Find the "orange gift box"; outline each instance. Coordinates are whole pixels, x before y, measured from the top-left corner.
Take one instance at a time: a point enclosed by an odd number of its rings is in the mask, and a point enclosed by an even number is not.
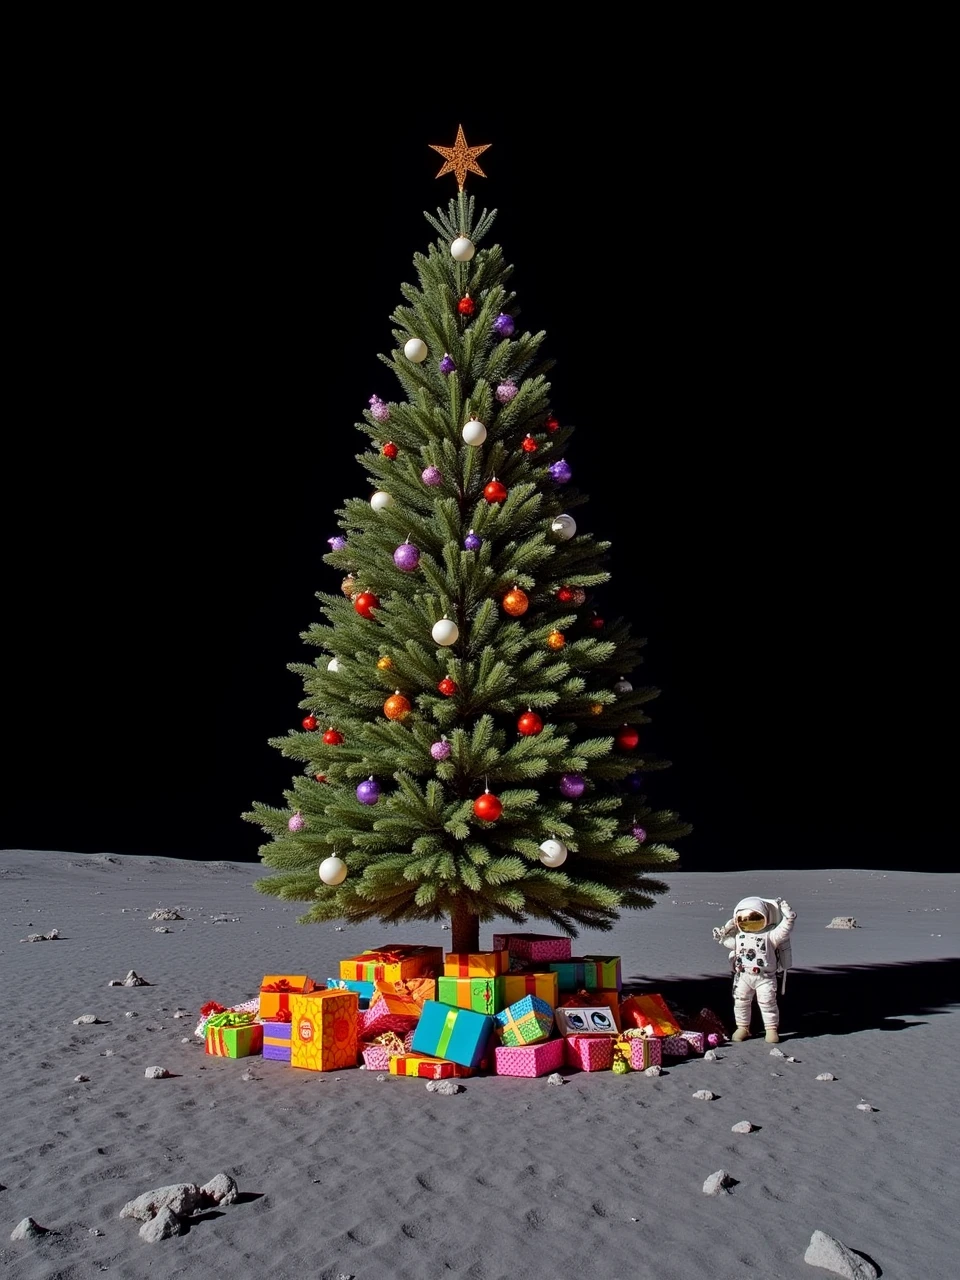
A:
[[[398,996],[412,1000],[421,1010],[425,1001],[436,999],[437,983],[435,977],[416,977],[394,981],[374,981],[375,993]]]
[[[474,953],[447,953],[444,960],[443,971],[445,976],[463,978],[472,978],[495,977],[509,972],[509,952],[505,950]]]
[[[290,1008],[289,999],[292,994],[303,994],[317,990],[317,984],[306,975],[264,975],[260,988],[258,1017],[263,1021],[274,1020],[279,1012],[289,1013]]]
[[[359,998],[356,992],[338,989],[324,989],[290,996],[291,1022],[291,1066],[322,1072],[358,1066],[358,1012]]]
[[[652,1026],[654,1036],[663,1037],[680,1034],[681,1028],[662,996],[657,993],[630,996],[620,1004],[620,1012],[623,1028]]]
[[[426,976],[435,976],[441,962],[442,949],[436,947],[404,945],[375,951],[366,951],[359,955],[340,960],[340,978],[345,980],[383,982],[392,982]]]
[[[408,1053],[402,1056],[391,1056],[388,1069],[390,1074],[433,1079],[450,1078],[465,1078],[473,1075],[473,1069],[434,1056],[412,1053]]]

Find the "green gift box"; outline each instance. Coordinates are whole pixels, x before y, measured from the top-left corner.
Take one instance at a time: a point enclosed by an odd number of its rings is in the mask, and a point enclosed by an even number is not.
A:
[[[493,977],[461,978],[442,975],[437,979],[437,998],[439,1002],[453,1006],[470,1009],[485,1014],[495,1014],[507,1004],[505,990],[506,977],[502,975]]]

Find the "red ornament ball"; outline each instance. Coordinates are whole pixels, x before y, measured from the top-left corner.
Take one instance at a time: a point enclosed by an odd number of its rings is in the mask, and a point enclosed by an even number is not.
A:
[[[556,595],[557,600],[563,603],[571,603],[574,599],[574,589],[569,586],[565,585],[557,590]]]
[[[485,792],[474,801],[474,811],[476,816],[485,821],[496,821],[502,815],[503,807],[499,798],[489,792]]]
[[[386,442],[382,449],[382,454],[389,459],[395,459],[398,455],[398,446],[393,442]]]
[[[458,692],[458,685],[450,677],[444,677],[437,685],[438,691],[445,696],[450,697]]]
[[[525,592],[518,587],[514,587],[503,596],[502,604],[506,613],[514,617],[522,616],[527,610],[529,606],[529,599]]]
[[[543,728],[543,722],[540,716],[529,710],[519,717],[517,724],[517,728],[519,733],[524,736],[534,736],[539,734]]]
[[[469,295],[465,295],[457,304],[458,313],[462,316],[466,317],[470,317],[475,313],[476,305]]]
[[[374,593],[364,591],[358,594],[353,602],[355,610],[362,616],[372,619],[374,615],[372,611],[379,607],[380,603],[379,599]]]
[[[530,453],[535,452],[538,447],[536,440],[529,434],[527,434],[522,442],[521,446],[524,451]]]
[[[317,729],[318,725],[318,720],[313,714],[309,714],[302,719],[302,726],[304,730],[313,731]]]
[[[402,694],[398,692],[387,698],[383,706],[384,715],[390,720],[401,721],[409,715],[412,709],[410,701]]]
[[[326,775],[319,773],[314,775],[317,782],[321,783],[325,783],[327,780]]]
[[[483,491],[484,497],[489,503],[498,503],[502,502],[506,499],[508,492],[505,486],[497,480],[493,480],[485,486]]]
[[[322,740],[325,745],[340,745],[344,741],[343,736],[339,731],[332,727],[323,733]]]
[[[594,614],[589,621],[589,626],[594,630],[599,630],[603,628],[605,624],[605,620],[601,616]]]
[[[639,731],[635,727],[625,724],[617,730],[615,737],[615,744],[619,750],[633,750],[638,746],[640,739]]]
[[[555,414],[550,414],[546,420],[545,424],[545,429],[549,432],[553,433],[559,429],[560,423]]]

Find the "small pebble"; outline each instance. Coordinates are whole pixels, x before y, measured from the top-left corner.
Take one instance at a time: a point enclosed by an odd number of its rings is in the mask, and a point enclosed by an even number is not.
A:
[[[84,1074],[80,1074],[74,1077],[74,1082],[89,1082],[90,1077]]]
[[[644,1070],[644,1075],[648,1077],[654,1077],[662,1075],[662,1069],[658,1064],[654,1064]]]
[[[73,1025],[85,1025],[96,1024],[100,1022],[99,1018],[93,1014],[84,1014],[73,1020]]]
[[[754,1131],[756,1127],[751,1122],[744,1120],[733,1125],[731,1131],[737,1133],[746,1134]]]
[[[770,1050],[770,1056],[781,1058],[785,1057],[783,1051],[776,1047],[775,1047]]]
[[[145,1068],[145,1078],[150,1079],[159,1079],[170,1078],[170,1072],[165,1068],[158,1066],[153,1066]]]
[[[709,1061],[717,1061],[721,1059],[714,1049],[709,1049],[703,1054],[703,1059]]]
[[[878,1109],[867,1103],[861,1103],[856,1105],[858,1110],[870,1112],[875,1111]]]
[[[718,1097],[713,1091],[704,1089],[695,1091],[692,1095],[693,1098],[697,1100],[714,1100]]]
[[[135,1011],[127,1011],[124,1016],[127,1018],[134,1018],[140,1015]]]
[[[729,1175],[725,1170],[721,1169],[710,1175],[703,1184],[703,1193],[709,1195],[717,1195],[721,1193],[725,1193],[729,1194],[729,1188],[732,1180]]]
[[[816,1080],[821,1081],[832,1081],[836,1079],[836,1078],[832,1073],[828,1072],[824,1072],[816,1075]]]
[[[563,1085],[565,1082],[564,1077],[558,1073],[555,1072],[547,1077],[547,1083],[551,1085],[558,1086]]]
[[[381,1073],[376,1076],[376,1080],[379,1082],[383,1082],[387,1080],[388,1076],[382,1073]]]

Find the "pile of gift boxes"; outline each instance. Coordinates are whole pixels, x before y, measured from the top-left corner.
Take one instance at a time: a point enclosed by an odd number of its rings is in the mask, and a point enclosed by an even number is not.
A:
[[[204,1007],[197,1031],[210,1054],[239,1058],[255,1054],[302,1069],[324,1072],[360,1066],[379,1072],[432,1079],[487,1073],[518,1077],[537,1077],[564,1070],[629,1072],[658,1067],[667,1059],[702,1053],[723,1042],[727,1034],[721,1020],[707,1008],[692,1017],[674,1008],[658,993],[623,995],[620,956],[573,955],[570,938],[526,933],[494,934],[491,951],[445,954],[441,947],[405,944],[373,949],[340,961],[340,975],[318,983],[306,975],[265,975],[257,1000],[227,1010],[213,1003]]]

